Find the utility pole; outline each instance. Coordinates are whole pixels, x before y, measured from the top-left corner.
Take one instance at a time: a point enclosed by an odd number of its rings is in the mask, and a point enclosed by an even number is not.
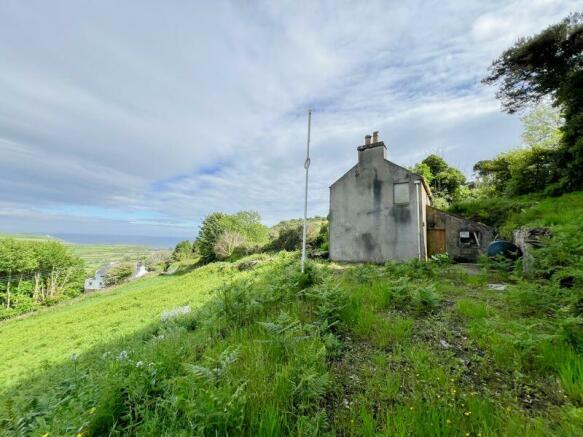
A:
[[[310,151],[311,118],[312,110],[308,108],[308,121],[307,142],[307,146],[306,159],[304,163],[305,173],[305,188],[304,209],[303,232],[302,248],[301,263],[301,272],[304,273],[306,254],[307,225],[307,215],[308,193],[308,181],[310,161],[309,151]]]

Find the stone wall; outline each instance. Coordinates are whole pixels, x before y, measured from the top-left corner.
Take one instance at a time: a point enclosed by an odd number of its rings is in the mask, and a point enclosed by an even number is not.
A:
[[[456,260],[461,261],[476,261],[478,257],[486,251],[488,245],[494,238],[494,230],[490,227],[478,222],[473,221],[442,211],[427,205],[427,230],[438,229],[445,230],[446,246],[446,252]],[[465,238],[466,232],[470,236]]]

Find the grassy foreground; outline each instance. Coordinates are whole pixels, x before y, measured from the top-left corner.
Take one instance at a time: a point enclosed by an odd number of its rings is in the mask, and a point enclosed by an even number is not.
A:
[[[568,294],[550,283],[543,293],[555,293],[552,308],[539,302],[540,288],[509,277],[510,288],[505,292],[488,289],[488,282],[500,279],[498,272],[471,276],[459,267],[438,263],[387,264],[383,267],[310,265],[305,275],[298,271],[296,256],[283,253],[248,272],[239,272],[235,265],[210,266],[179,278],[156,278],[118,290],[118,296],[127,296],[126,311],[131,311],[131,296],[147,285],[151,295],[173,294],[180,283],[190,284],[181,296],[151,309],[144,305],[127,320],[139,319],[123,337],[96,339],[81,351],[61,333],[60,362],[45,367],[43,372],[4,389],[0,402],[0,427],[6,434],[59,435],[292,435],[579,435],[583,425],[583,359],[561,335],[561,320],[555,313],[569,311],[572,303]],[[100,313],[83,313],[83,306],[93,304],[114,315],[124,306],[111,306],[104,295],[103,302],[93,299],[36,315],[39,326],[62,312],[80,311],[87,320]],[[159,319],[159,312],[171,304],[182,305],[204,296],[213,275],[221,278],[206,304],[191,312],[181,307]],[[109,329],[97,324],[93,328],[104,333]],[[10,322],[17,326],[33,318]],[[69,359],[70,352],[78,350],[80,355]]]
[[[0,435],[71,435],[301,435],[574,436],[583,435],[583,241],[583,193],[576,193],[556,199],[543,200],[509,218],[509,228],[526,224],[550,226],[553,236],[546,246],[537,250],[531,274],[524,278],[519,269],[497,262],[485,264],[479,275],[471,273],[442,259],[426,263],[389,263],[384,266],[309,264],[305,274],[299,272],[297,254],[260,255],[258,265],[248,261],[213,264],[179,276],[147,279],[0,325],[0,392]]]
[[[104,344],[134,333],[159,319],[161,311],[181,305],[199,306],[208,299],[210,290],[220,284],[223,279],[219,266],[212,265],[183,276],[163,276],[141,279],[108,291],[87,295],[35,313],[0,323],[0,387],[12,384],[18,379],[34,370],[45,369],[68,358],[73,354],[79,354],[89,350],[98,345]]]

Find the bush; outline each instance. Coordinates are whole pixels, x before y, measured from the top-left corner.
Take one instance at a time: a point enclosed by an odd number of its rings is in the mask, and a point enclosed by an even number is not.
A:
[[[189,240],[185,240],[178,243],[175,248],[172,254],[172,259],[176,261],[181,261],[189,258],[193,256],[193,244]]]
[[[159,272],[164,271],[171,262],[173,258],[172,254],[167,250],[160,250],[151,253],[144,261],[144,265],[148,271],[152,271]]]
[[[132,262],[122,262],[111,267],[107,272],[105,276],[104,283],[108,287],[120,284],[130,278],[134,271],[136,265]]]
[[[270,239],[269,250],[278,251],[284,250],[289,251],[300,250],[302,246],[303,234],[303,220],[299,219],[294,219],[281,222],[271,228],[269,234]],[[327,223],[325,219],[317,217],[308,219],[306,234],[306,243],[308,249],[312,249],[317,248],[326,243],[327,239]]]
[[[462,216],[471,220],[477,221],[495,227],[500,227],[515,213],[520,212],[529,207],[537,203],[537,197],[533,196],[527,196],[510,198],[504,197],[494,197],[492,196],[466,200],[454,203],[449,207],[448,211]]]
[[[237,252],[238,255],[244,254],[244,250],[248,240],[242,235],[239,232],[226,230],[222,233],[217,240],[214,247],[214,254],[216,259],[221,260],[225,260],[229,259]]]
[[[73,255],[68,247],[57,241],[27,241],[11,239],[0,239],[0,275],[3,279],[0,283],[0,305],[7,310],[0,313],[0,319],[5,318],[32,310],[41,305],[49,305],[60,300],[78,295],[82,291],[84,276],[83,263],[81,259]]]
[[[196,247],[204,262],[211,262],[219,259],[215,250],[216,245],[223,234],[228,231],[238,234],[245,238],[246,242],[251,245],[262,245],[266,243],[268,238],[267,233],[267,229],[260,221],[260,217],[258,213],[250,211],[244,211],[231,215],[218,212],[213,213],[206,217],[201,226],[196,242]],[[226,247],[223,240],[221,244],[223,248]]]

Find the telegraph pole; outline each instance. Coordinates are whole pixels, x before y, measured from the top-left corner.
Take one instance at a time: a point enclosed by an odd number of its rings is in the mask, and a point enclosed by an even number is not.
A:
[[[304,163],[305,173],[305,190],[304,207],[303,230],[302,250],[301,261],[301,271],[303,274],[304,271],[306,255],[307,223],[307,216],[308,194],[308,180],[309,174],[310,158],[309,154],[310,148],[311,121],[312,110],[308,108],[308,123],[307,140],[307,144],[306,159]]]

